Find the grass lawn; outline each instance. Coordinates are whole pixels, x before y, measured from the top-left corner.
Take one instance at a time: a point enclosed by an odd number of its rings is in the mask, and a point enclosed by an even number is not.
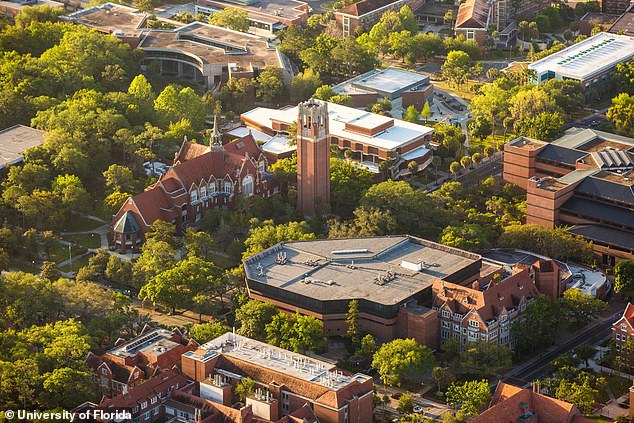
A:
[[[623,377],[615,375],[606,375],[607,382],[609,388],[616,398],[618,398],[623,395],[629,391],[629,387],[632,385],[631,381]]]
[[[101,247],[101,240],[100,235],[95,233],[89,234],[83,234],[69,235],[63,236],[63,239],[80,245],[86,248],[90,248],[95,249]]]
[[[63,243],[58,243],[51,252],[50,260],[56,263],[60,263],[64,261],[69,259],[68,245],[62,244]],[[77,256],[85,252],[86,248],[76,245],[72,245],[71,252],[73,257]]]
[[[613,422],[613,420],[609,418],[601,416],[588,416],[587,418],[595,422],[600,423],[608,423]]]
[[[22,259],[12,259],[10,266],[10,270],[15,270],[35,274],[39,274],[40,270],[38,266],[34,264],[30,261]]]
[[[94,254],[90,253],[79,258],[77,260],[73,259],[72,261],[72,265],[68,264],[68,262],[65,266],[59,267],[58,268],[58,269],[64,272],[72,272],[70,271],[76,272],[82,267],[84,267],[88,265],[89,260]]]
[[[456,86],[450,85],[445,81],[438,81],[433,84],[441,88],[454,93],[460,97],[464,99],[469,101],[473,98],[474,94],[473,92],[467,90],[463,90],[463,88],[466,88],[466,84],[464,84],[459,88]]]
[[[94,230],[98,227],[104,225],[97,221],[81,216],[74,216],[65,226],[60,232],[77,232]]]

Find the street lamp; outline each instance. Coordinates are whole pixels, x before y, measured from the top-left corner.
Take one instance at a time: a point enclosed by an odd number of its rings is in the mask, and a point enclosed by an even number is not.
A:
[[[68,244],[69,258],[69,264],[70,272],[72,272],[72,256],[71,243]]]

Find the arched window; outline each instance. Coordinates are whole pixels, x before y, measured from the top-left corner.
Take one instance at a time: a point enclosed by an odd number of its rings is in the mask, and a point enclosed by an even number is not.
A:
[[[250,175],[248,175],[243,179],[242,184],[242,190],[244,195],[249,196],[253,195],[254,190],[253,177]]]

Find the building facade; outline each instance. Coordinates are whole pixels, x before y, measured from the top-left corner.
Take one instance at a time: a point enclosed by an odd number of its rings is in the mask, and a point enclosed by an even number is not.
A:
[[[325,210],[330,201],[330,148],[327,137],[329,132],[328,125],[328,104],[310,101],[298,104],[297,142],[297,173],[298,195],[298,211],[302,216],[319,214],[319,209]]]
[[[180,365],[180,358],[183,353],[194,350],[199,346],[196,342],[185,337],[176,329],[172,331],[161,329],[152,329],[146,327],[140,336],[127,341],[121,339],[116,342],[114,348],[99,356],[90,352],[85,362],[91,370],[93,378],[98,387],[101,394],[110,397],[124,394],[152,377],[156,371],[161,369],[166,370]]]
[[[337,368],[332,363],[295,353],[235,334],[227,333],[203,345],[196,351],[185,354],[182,359],[183,373],[200,383],[200,397],[226,406],[235,403],[235,388],[243,378],[249,378],[255,382],[255,392],[247,397],[245,403],[257,417],[269,421],[277,421],[300,411],[304,412],[307,404],[314,415],[310,422],[317,421],[324,423],[366,423],[372,420],[373,381],[371,377],[363,374],[350,374]]]
[[[615,346],[616,354],[624,359],[629,368],[634,368],[634,362],[632,362],[632,357],[634,357],[634,351],[632,351],[628,348],[627,341],[634,339],[634,304],[628,302],[621,318],[612,324],[612,337]]]
[[[521,137],[504,146],[504,179],[521,187],[527,191],[527,223],[538,224],[552,228],[561,225],[570,225],[569,232],[582,236],[592,242],[600,263],[611,266],[621,259],[634,259],[634,139],[588,129],[570,128],[563,137],[550,143]]]
[[[187,226],[199,221],[207,210],[220,206],[231,207],[239,194],[248,197],[258,195],[267,198],[278,191],[273,176],[268,170],[268,161],[251,135],[245,136],[222,146],[220,132],[214,132],[210,146],[195,143],[185,140],[175,157],[173,166],[152,185],[142,193],[129,198],[113,218],[113,237],[114,245],[123,251],[137,249],[143,241],[153,222],[160,219],[174,224],[179,232],[183,232]]]
[[[631,10],[632,6],[634,3],[632,0],[600,0],[601,9],[604,13],[615,14],[620,14],[618,15],[625,13],[629,9]]]
[[[403,6],[407,5],[413,10],[419,7],[425,0],[362,0],[360,1],[335,11],[335,18],[337,25],[338,34],[343,38],[355,34],[358,29],[369,30],[380,20],[384,13],[391,11],[399,11]]]
[[[432,161],[432,151],[430,145],[433,128],[428,127],[332,103],[327,103],[328,121],[328,130],[327,137],[330,145],[335,146],[342,151],[351,151],[346,156],[355,164],[377,174],[384,173],[379,167],[382,162],[388,161],[387,173],[390,178],[395,179],[410,173],[408,164],[413,161],[418,164],[418,170],[425,169]],[[297,107],[278,109],[272,109],[259,107],[240,115],[241,122],[248,128],[272,137],[277,135],[288,136],[291,126],[296,123],[299,112]],[[312,100],[319,104],[322,100]]]

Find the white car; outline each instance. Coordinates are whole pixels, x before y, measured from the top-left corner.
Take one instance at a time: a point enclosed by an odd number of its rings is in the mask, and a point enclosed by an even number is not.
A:
[[[413,408],[413,411],[416,413],[422,413],[423,411],[423,407],[419,405],[415,405]]]

